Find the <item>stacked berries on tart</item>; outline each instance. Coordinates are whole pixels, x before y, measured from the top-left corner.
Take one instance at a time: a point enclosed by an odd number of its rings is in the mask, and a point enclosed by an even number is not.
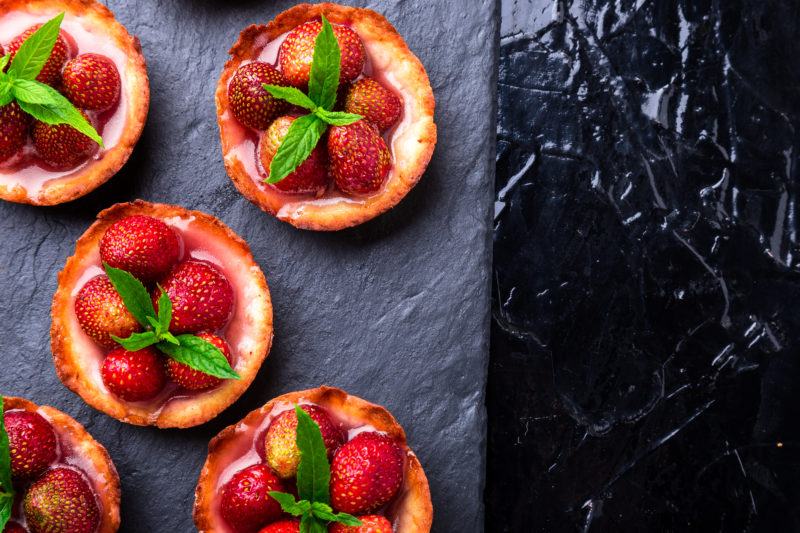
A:
[[[232,57],[226,64],[215,94],[225,166],[233,182],[245,196],[266,211],[298,227],[319,230],[335,230],[363,223],[396,205],[420,179],[431,158],[436,140],[436,127],[433,120],[434,98],[425,69],[388,20],[373,11],[327,3],[315,5],[303,4],[287,10],[268,24],[247,27],[230,51]]]
[[[383,408],[334,388],[321,388],[286,394],[274,399],[245,417],[241,422],[222,431],[209,445],[209,454],[197,485],[194,514],[195,524],[200,532],[267,533],[298,532],[300,521],[313,521],[324,530],[339,533],[423,533],[429,531],[432,523],[432,508],[428,483],[419,461],[407,445],[404,432],[395,419]]]
[[[10,506],[10,518],[3,531],[14,533],[111,533],[118,530],[120,523],[120,484],[116,470],[105,448],[93,439],[80,424],[67,415],[51,407],[39,406],[20,398],[6,396],[3,400],[3,421],[9,444],[8,452],[0,448],[0,487],[4,494],[15,493],[11,500],[1,499],[0,507]],[[5,487],[6,467],[10,455],[10,487]],[[0,521],[5,514],[0,508]]]
[[[105,6],[93,0],[0,0],[0,57],[6,56],[0,79],[0,104],[0,198],[11,201],[39,205],[59,204],[85,195],[112,177],[126,162],[143,129],[149,103],[149,87],[145,63],[138,40],[130,35]]]
[[[175,206],[138,201],[114,206],[100,213],[96,222],[81,237],[61,273],[52,306],[51,344],[59,379],[91,405],[126,423],[164,427],[190,427],[211,419],[238,398],[251,383],[272,345],[272,308],[266,280],[245,242],[213,216]]]

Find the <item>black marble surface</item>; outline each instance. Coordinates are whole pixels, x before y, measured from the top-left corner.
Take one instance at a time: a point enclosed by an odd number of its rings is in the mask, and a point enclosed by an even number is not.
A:
[[[794,0],[504,0],[499,83],[499,114],[494,246],[492,357],[488,389],[489,437],[487,531],[724,531],[800,531],[800,353],[797,305],[800,289],[797,206],[800,158],[800,3]]]
[[[434,532],[481,531],[483,520],[485,424],[484,391],[488,355],[491,192],[493,174],[497,20],[495,2],[489,0],[411,1],[352,1],[383,13],[397,28],[427,68],[436,95],[439,142],[427,174],[403,202],[391,212],[358,228],[332,234],[299,231],[264,214],[235,191],[222,165],[212,97],[230,45],[247,24],[267,21],[296,2],[247,0],[116,0],[107,2],[132,33],[140,37],[151,77],[152,102],[148,124],[129,164],[112,181],[81,200],[54,209],[0,204],[0,314],[4,328],[0,338],[0,391],[59,407],[79,420],[110,451],[123,481],[123,532],[190,532],[194,488],[211,436],[273,397],[288,391],[330,384],[388,407],[403,426],[429,477],[435,509]],[[249,242],[269,281],[275,310],[275,344],[258,377],[244,397],[211,423],[185,431],[131,427],[90,409],[56,379],[49,348],[49,308],[59,270],[98,211],[114,203],[136,198],[176,203],[216,215]],[[464,113],[464,102],[490,112]]]

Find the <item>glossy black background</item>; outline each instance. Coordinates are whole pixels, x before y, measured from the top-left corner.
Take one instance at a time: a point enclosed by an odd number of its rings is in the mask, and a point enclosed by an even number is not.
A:
[[[499,82],[499,114],[494,249],[492,355],[488,390],[489,436],[487,531],[800,531],[800,405],[797,398],[800,369],[798,303],[800,284],[797,237],[798,153],[800,146],[800,3],[793,0],[504,0]]]

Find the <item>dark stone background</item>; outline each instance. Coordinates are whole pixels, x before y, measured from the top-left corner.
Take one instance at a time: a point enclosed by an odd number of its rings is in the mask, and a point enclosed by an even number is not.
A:
[[[438,147],[426,176],[397,209],[362,227],[333,234],[299,231],[264,214],[240,196],[223,171],[212,95],[229,47],[246,24],[266,21],[296,2],[252,0],[116,0],[108,3],[131,32],[141,38],[153,89],[149,123],[131,161],[112,181],[81,200],[52,209],[3,204],[0,208],[0,284],[4,333],[0,335],[1,391],[55,406],[74,416],[111,451],[123,483],[123,532],[192,531],[191,512],[195,483],[211,437],[272,397],[290,391],[329,383],[388,407],[401,422],[430,479],[436,513],[434,531],[479,531],[484,523],[482,502],[485,436],[484,389],[488,353],[491,190],[493,175],[497,5],[490,0],[352,2],[385,13],[426,65],[437,99]],[[275,310],[275,345],[256,381],[243,398],[215,420],[198,428],[180,431],[127,426],[89,408],[58,381],[52,366],[49,345],[49,307],[58,271],[97,212],[113,203],[138,198],[176,203],[216,215],[247,240],[269,279]]]
[[[504,0],[499,85],[499,117],[494,249],[492,353],[488,390],[489,450],[487,489],[487,530],[521,532],[800,531],[799,321],[796,307],[800,291],[797,207],[800,135],[800,4],[795,0]]]

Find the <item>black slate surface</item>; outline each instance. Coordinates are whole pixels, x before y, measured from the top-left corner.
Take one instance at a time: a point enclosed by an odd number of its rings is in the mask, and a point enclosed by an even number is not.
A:
[[[796,310],[800,287],[797,210],[800,144],[800,4],[794,0],[504,0],[500,66],[492,355],[488,392],[489,440],[487,530],[559,532],[696,531],[800,531],[800,403],[800,325]]]
[[[123,483],[123,532],[190,531],[194,487],[211,436],[269,399],[288,391],[330,383],[388,407],[403,425],[430,479],[435,509],[434,531],[481,531],[485,433],[484,390],[488,352],[491,189],[493,181],[496,6],[491,0],[353,2],[385,13],[426,65],[437,99],[438,147],[428,171],[417,188],[392,212],[359,228],[334,234],[304,233],[263,214],[238,194],[223,171],[212,95],[229,47],[246,24],[267,21],[296,1],[176,0],[125,2],[107,2],[130,31],[141,38],[151,77],[152,105],[146,131],[127,167],[109,183],[83,199],[61,207],[37,208],[7,204],[0,205],[0,293],[4,331],[0,337],[1,391],[55,406],[76,417],[112,453]],[[136,198],[175,203],[215,214],[247,240],[267,276],[275,307],[275,345],[256,381],[242,399],[215,420],[199,428],[182,431],[127,426],[89,408],[58,381],[51,362],[48,333],[50,301],[56,285],[56,276],[77,239],[102,207]]]

